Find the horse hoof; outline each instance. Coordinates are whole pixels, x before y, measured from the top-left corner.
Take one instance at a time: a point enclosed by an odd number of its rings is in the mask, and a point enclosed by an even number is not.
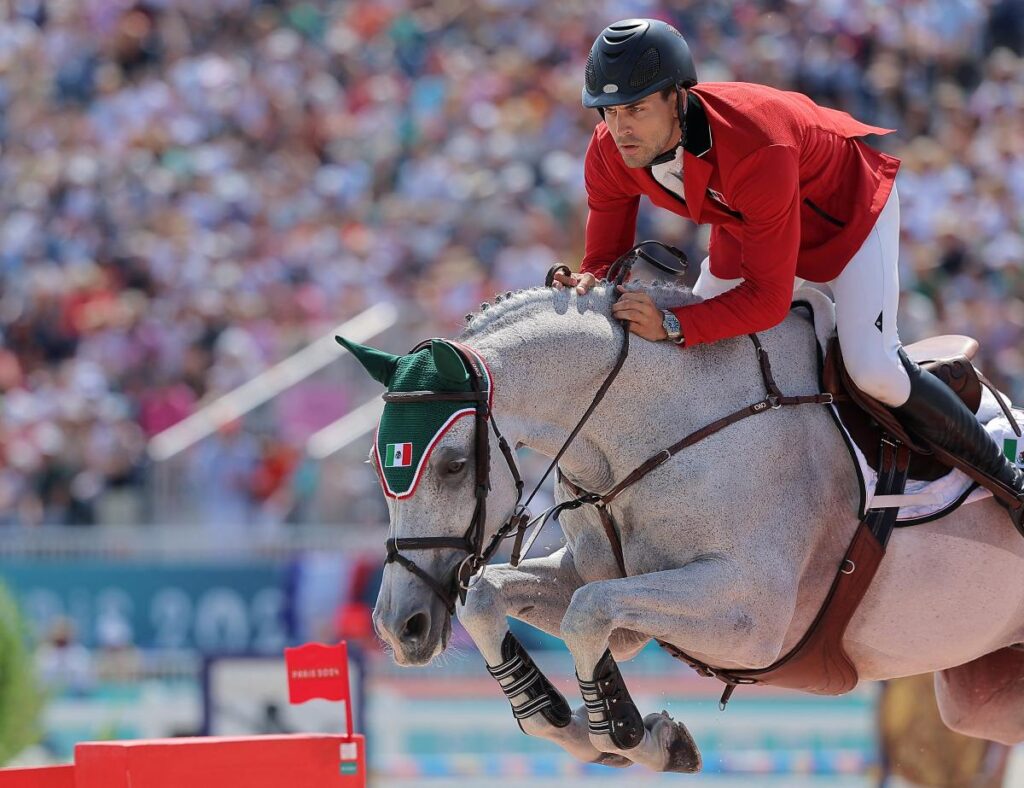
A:
[[[667,772],[694,773],[701,771],[702,765],[700,753],[694,740],[683,723],[675,721],[664,710],[660,713],[652,713],[645,716],[644,725],[654,739],[660,742],[668,758],[661,770]]]
[[[609,753],[605,752],[595,759],[592,763],[615,768],[624,768],[632,765],[632,761],[625,757],[614,753]]]

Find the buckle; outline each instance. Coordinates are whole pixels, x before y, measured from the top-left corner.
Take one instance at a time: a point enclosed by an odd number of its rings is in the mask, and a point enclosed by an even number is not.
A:
[[[773,394],[769,394],[766,399],[770,405],[772,409],[778,409],[782,407],[780,400],[778,396]]]
[[[821,400],[821,404],[830,405],[834,403],[834,397],[832,393],[825,392],[821,395],[823,399]]]
[[[478,577],[480,570],[483,566],[475,554],[469,554],[459,564],[455,575],[459,590],[464,593],[470,589],[474,580]],[[463,580],[463,571],[469,569],[469,573]]]

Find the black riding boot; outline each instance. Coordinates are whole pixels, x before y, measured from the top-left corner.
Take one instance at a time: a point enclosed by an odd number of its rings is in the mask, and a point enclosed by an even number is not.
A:
[[[1024,473],[1005,457],[1001,449],[959,397],[936,377],[908,358],[901,349],[900,355],[910,377],[911,391],[908,401],[904,405],[891,409],[906,429],[927,443],[932,444],[952,454],[983,474],[997,481],[1016,492],[1019,502],[1017,506],[1010,506],[1000,501],[1008,510],[1015,527],[1024,537]]]

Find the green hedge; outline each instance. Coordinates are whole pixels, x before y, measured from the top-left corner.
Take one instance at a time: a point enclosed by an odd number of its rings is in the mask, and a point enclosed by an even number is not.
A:
[[[43,704],[43,696],[38,685],[31,653],[27,645],[29,641],[26,628],[15,601],[5,585],[0,584],[0,765],[7,763],[25,748],[39,740],[41,734],[40,725],[40,716]]]

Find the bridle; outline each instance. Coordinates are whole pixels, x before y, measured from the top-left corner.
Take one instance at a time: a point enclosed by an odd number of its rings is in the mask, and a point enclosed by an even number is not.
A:
[[[523,515],[518,509],[524,486],[511,448],[497,426],[490,409],[490,391],[484,387],[484,380],[473,354],[457,342],[447,342],[461,357],[468,372],[471,391],[436,391],[386,392],[383,396],[385,403],[404,404],[428,402],[470,402],[474,403],[475,461],[475,508],[469,527],[461,537],[393,537],[386,540],[387,556],[385,563],[397,562],[425,582],[444,603],[450,614],[454,613],[456,597],[463,602],[471,580],[489,560],[505,537],[516,528]],[[516,506],[513,514],[485,546],[484,541],[488,494],[490,490],[490,430],[494,434],[514,479],[517,492]],[[467,553],[446,584],[440,582],[412,561],[401,554],[400,550],[428,550],[446,548],[461,550]],[[431,339],[418,344],[410,353],[415,353],[430,347]]]
[[[629,351],[629,332],[623,320],[623,342],[616,362],[590,404],[553,459],[525,502],[521,503],[525,486],[510,446],[499,430],[489,404],[490,394],[473,353],[458,342],[448,342],[463,361],[469,376],[471,391],[434,391],[386,392],[382,398],[388,404],[410,404],[428,402],[473,402],[475,409],[475,508],[469,527],[461,537],[393,537],[386,540],[387,557],[385,563],[398,563],[425,582],[443,603],[450,614],[454,613],[456,599],[464,603],[470,583],[493,556],[503,541],[515,537],[511,563],[516,566],[520,559],[523,538],[529,527],[539,522],[541,526],[561,511],[576,508],[590,501],[585,496],[554,506],[532,520],[527,507],[603,398],[622,367]],[[514,480],[517,494],[512,513],[485,545],[484,541],[488,493],[490,489],[490,432],[495,436]],[[677,276],[686,270],[687,261],[684,253],[672,246],[656,241],[644,241],[618,258],[609,269],[606,279],[614,285],[623,284],[636,260],[643,259],[663,271]],[[455,549],[467,553],[446,582],[437,580],[400,551]],[[664,248],[682,262],[681,270],[667,266],[642,249],[650,244]],[[557,265],[548,272],[546,284],[551,286],[555,272],[566,267]],[[428,348],[431,340],[425,340],[412,349],[411,354]],[[525,549],[530,549],[539,531],[539,527]],[[618,299],[618,290],[613,288],[613,298]]]

